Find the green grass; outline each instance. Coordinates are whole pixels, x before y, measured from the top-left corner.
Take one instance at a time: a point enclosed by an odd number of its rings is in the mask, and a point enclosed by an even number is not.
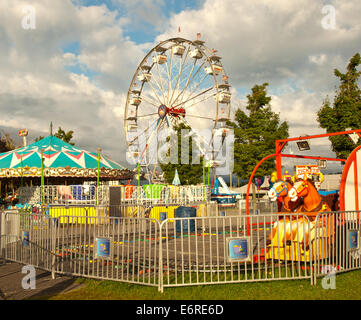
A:
[[[77,279],[76,282],[84,285],[80,288],[63,294],[56,295],[51,297],[42,297],[42,299],[63,300],[267,300],[271,299],[276,300],[357,300],[361,298],[361,270],[336,275],[336,289],[323,289],[321,283],[323,279],[318,278],[317,286],[312,286],[309,280],[287,280],[263,282],[193,286],[170,288],[164,288],[164,293],[158,292],[157,288],[110,281],[100,281],[89,279]]]

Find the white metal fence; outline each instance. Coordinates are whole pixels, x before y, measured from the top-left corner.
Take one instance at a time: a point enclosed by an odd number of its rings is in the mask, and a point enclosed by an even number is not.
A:
[[[96,205],[97,199],[99,204],[109,204],[109,185],[100,185],[97,190],[96,185],[45,185],[43,188],[43,197],[44,203],[51,204],[61,204]],[[41,186],[29,186],[25,187],[20,187],[18,191],[19,203],[32,205],[41,203]]]
[[[361,264],[360,260],[361,254],[360,241],[361,211],[339,211],[337,212],[329,212],[319,213],[313,223],[314,225],[315,243],[317,243],[314,254],[315,266],[314,276],[316,281],[317,277],[324,276],[326,273],[333,272],[334,274],[353,270],[361,268]]]
[[[311,245],[305,234],[307,229],[300,223],[295,225],[296,237],[287,237],[287,226],[277,222],[289,219],[298,222],[302,219],[307,226],[309,222],[307,217],[299,214],[281,215],[260,215],[250,216],[248,222],[246,216],[211,217],[199,217],[186,221],[182,218],[168,219],[161,224],[162,243],[160,247],[161,262],[160,272],[164,276],[160,276],[161,288],[168,287],[194,285],[234,283],[260,281],[296,279],[312,279],[312,256],[306,254],[303,248]],[[241,241],[247,241],[247,251],[242,258],[232,257],[233,250],[240,254]],[[277,235],[276,241],[272,241],[272,235],[275,231]],[[187,222],[189,227],[184,231],[182,225]],[[193,227],[190,226],[193,219]]]
[[[360,269],[359,225],[360,226],[359,212],[335,212],[319,214],[315,219],[302,214],[264,214],[249,216],[212,216],[206,205],[197,204],[195,216],[184,218],[177,217],[175,213],[161,205],[150,207],[138,206],[134,216],[134,206],[120,206],[112,209],[108,207],[85,207],[83,212],[65,211],[70,208],[57,208],[51,215],[22,213],[11,211],[1,213],[0,257],[13,261],[33,265],[58,274],[67,274],[77,276],[111,280],[155,286],[161,291],[166,287],[278,280],[303,279],[310,279],[311,284],[316,282],[326,268],[333,267],[336,272]]]
[[[119,186],[121,195],[121,203],[126,204],[146,205],[157,204],[173,204],[171,203],[186,204],[196,202],[203,202],[209,200],[211,191],[209,187],[200,185],[194,186],[149,185],[139,186],[125,185],[127,186]],[[44,203],[63,205],[69,204],[88,205],[109,205],[110,199],[110,187],[116,186],[100,185],[97,190],[96,185],[71,185],[67,186],[61,185],[47,185],[43,187],[43,195]],[[41,186],[33,186],[31,187],[19,187],[19,201],[23,204],[37,204],[41,202]]]

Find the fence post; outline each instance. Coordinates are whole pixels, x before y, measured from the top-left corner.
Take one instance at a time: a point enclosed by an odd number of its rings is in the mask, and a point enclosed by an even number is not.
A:
[[[166,220],[160,224],[158,220],[157,222],[160,228],[159,233],[159,272],[158,287],[158,291],[162,293],[164,292],[163,281],[163,263],[162,244],[162,227]]]
[[[51,243],[52,261],[51,276],[54,281],[55,278],[55,272],[56,254],[56,234],[57,230],[56,225],[56,220],[51,218],[50,217],[51,236],[52,234]]]
[[[3,238],[2,227],[3,213],[4,212],[0,211],[0,264],[3,264],[4,257],[2,243],[2,236]]]
[[[309,256],[310,262],[309,260],[310,268],[310,275],[311,285],[314,285],[314,278],[313,265],[312,256],[312,252],[310,252]],[[309,216],[303,215],[307,218],[308,224],[308,228],[310,234],[311,229],[311,225],[310,220],[308,217]],[[309,235],[308,242],[309,250],[312,250],[311,242],[311,238]]]
[[[85,239],[88,239],[88,226],[89,228],[88,223],[88,210],[85,206],[84,210],[85,212]],[[96,209],[95,210],[96,212]]]
[[[316,217],[315,220],[315,230],[314,249],[314,278],[313,285],[316,286],[317,286],[317,282],[318,266],[317,254],[318,248],[318,232],[319,230],[318,226],[318,222],[320,214],[320,212],[319,212]]]

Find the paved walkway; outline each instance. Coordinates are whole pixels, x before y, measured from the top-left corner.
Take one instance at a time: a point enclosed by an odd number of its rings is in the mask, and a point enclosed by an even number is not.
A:
[[[46,297],[50,297],[60,293],[66,292],[77,288],[81,286],[80,284],[74,284],[75,278],[57,275],[54,281],[51,277],[51,273],[36,268],[36,289],[23,289],[21,284],[23,279],[27,274],[22,274],[22,269],[23,265],[16,263],[6,263],[4,264],[0,264],[0,300],[11,300],[36,299]]]

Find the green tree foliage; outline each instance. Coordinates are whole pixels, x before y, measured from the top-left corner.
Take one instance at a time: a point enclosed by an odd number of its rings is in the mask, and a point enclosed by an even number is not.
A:
[[[268,82],[261,85],[255,85],[252,89],[252,94],[248,95],[247,113],[241,110],[240,108],[236,110],[235,117],[235,121],[227,123],[234,129],[235,142],[234,140],[234,168],[233,172],[243,179],[249,179],[254,168],[262,158],[275,152],[275,140],[281,139],[285,139],[289,136],[288,131],[289,125],[285,122],[280,123],[280,119],[279,114],[273,113],[270,105],[271,97],[267,95],[266,89]],[[263,163],[257,171],[256,176],[260,177],[271,174],[275,169],[275,163],[273,157]]]
[[[338,88],[332,105],[328,98],[325,99],[322,106],[318,112],[317,117],[320,127],[326,129],[327,133],[343,131],[349,128],[354,129],[361,129],[361,92],[357,82],[361,74],[357,69],[361,62],[361,58],[359,52],[351,58],[347,67],[346,73],[342,73],[336,69],[334,71],[335,76],[340,79],[340,84]],[[343,135],[341,136],[337,136],[329,137],[332,144],[332,148],[337,157],[346,159],[349,155],[351,151],[355,148],[355,144],[349,140],[347,136]],[[358,144],[359,146],[361,143],[360,138]]]
[[[197,184],[202,182],[203,167],[202,164],[202,157],[199,164],[192,164],[192,153],[193,145],[192,140],[189,136],[189,150],[184,150],[182,154],[181,133],[182,129],[191,129],[182,123],[177,126],[174,129],[176,133],[176,138],[178,143],[177,156],[177,161],[172,161],[178,163],[168,163],[164,164],[160,163],[160,167],[164,173],[164,177],[167,183],[172,183],[175,174],[175,170],[177,169],[180,181],[182,185],[186,185]],[[187,153],[189,154],[188,160],[188,164],[182,161],[182,155]],[[168,158],[170,155],[170,149],[167,150],[166,155]],[[168,142],[172,141],[168,136]]]
[[[44,136],[40,136],[36,138],[35,137],[34,141],[37,142],[45,138]]]
[[[67,143],[72,144],[70,145],[74,145],[76,144],[70,141],[72,140],[74,131],[70,131],[66,132],[60,127],[59,127],[57,132],[53,135]]]
[[[15,149],[16,147],[14,140],[11,138],[10,134],[6,133],[5,134],[1,136],[0,143],[0,153],[10,151]]]

